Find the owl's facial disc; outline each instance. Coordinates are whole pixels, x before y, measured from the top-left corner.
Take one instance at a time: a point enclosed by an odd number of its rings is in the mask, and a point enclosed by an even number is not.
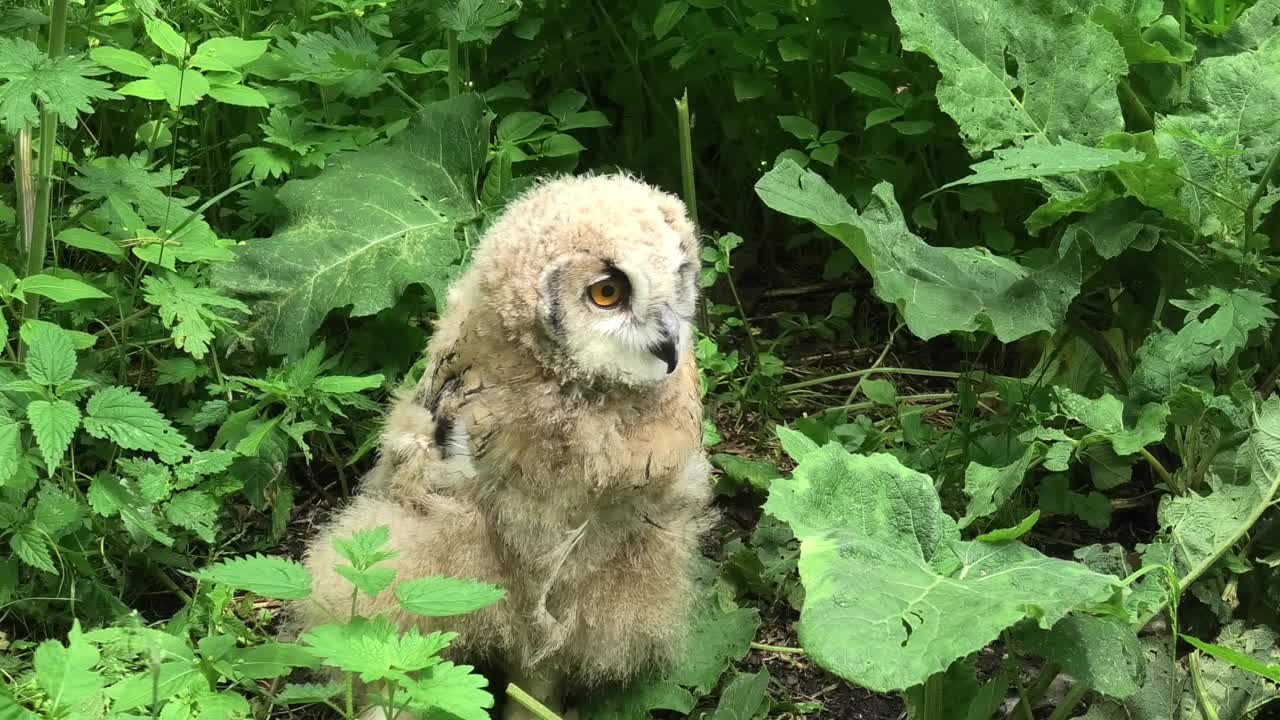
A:
[[[688,318],[692,316],[695,290],[691,263],[670,267],[657,258],[571,258],[552,267],[544,278],[543,296],[548,302],[545,312],[547,330],[566,352],[571,363],[591,376],[635,386],[658,385],[676,370],[692,339]]]

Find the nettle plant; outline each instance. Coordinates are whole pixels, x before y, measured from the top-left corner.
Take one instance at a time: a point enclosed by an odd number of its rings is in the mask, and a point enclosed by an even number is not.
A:
[[[48,640],[35,647],[30,672],[13,684],[13,697],[0,699],[8,718],[129,718],[250,717],[251,700],[265,711],[299,705],[325,705],[346,719],[356,718],[357,683],[374,689],[363,700],[385,710],[389,718],[406,711],[422,718],[440,710],[463,720],[485,720],[494,702],[483,676],[441,657],[457,634],[444,632],[401,631],[382,616],[353,616],[347,621],[313,627],[294,643],[267,641],[244,647],[236,627],[209,626],[200,636],[136,624],[83,631],[77,621],[64,642]],[[209,592],[241,591],[258,598],[292,602],[310,602],[312,578],[302,565],[280,557],[257,555],[229,559],[190,574],[216,588]],[[465,614],[502,600],[504,592],[495,586],[453,578],[434,577],[401,581],[393,590],[403,611],[434,618]],[[383,548],[389,537],[388,527],[380,527],[335,540],[334,548],[347,563],[337,569],[352,585],[352,608],[358,593],[379,594],[396,582],[394,569],[379,566],[396,554]],[[321,675],[318,682],[278,683],[297,669]]]

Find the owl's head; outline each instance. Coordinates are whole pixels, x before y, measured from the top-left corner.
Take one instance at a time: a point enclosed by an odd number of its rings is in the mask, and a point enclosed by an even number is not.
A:
[[[557,178],[545,181],[511,204],[489,229],[476,250],[472,271],[477,272],[480,294],[505,327],[507,338],[523,345],[544,368],[567,380],[618,383],[629,386],[651,386],[662,382],[691,357],[691,323],[697,303],[698,244],[680,199],[623,174]]]

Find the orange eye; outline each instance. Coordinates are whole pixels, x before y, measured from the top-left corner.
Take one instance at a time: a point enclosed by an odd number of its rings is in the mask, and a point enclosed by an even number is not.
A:
[[[598,307],[605,308],[619,307],[626,299],[629,291],[629,286],[625,279],[620,277],[610,277],[589,285],[588,294],[591,302]]]

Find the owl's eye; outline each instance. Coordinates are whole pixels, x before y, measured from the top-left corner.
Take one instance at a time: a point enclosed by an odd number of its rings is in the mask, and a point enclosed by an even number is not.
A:
[[[611,308],[620,307],[627,298],[630,289],[627,280],[621,276],[612,276],[596,282],[588,287],[588,297],[595,306],[602,308]]]

